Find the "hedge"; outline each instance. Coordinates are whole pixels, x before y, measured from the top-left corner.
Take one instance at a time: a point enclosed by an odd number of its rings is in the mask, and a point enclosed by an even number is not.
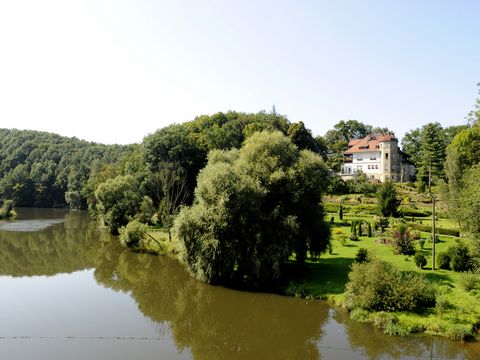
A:
[[[460,231],[455,229],[448,229],[436,227],[436,234],[446,235],[450,236],[459,237],[460,235]],[[416,230],[426,232],[431,232],[432,228],[430,225],[419,224],[415,223],[409,223],[409,226]]]

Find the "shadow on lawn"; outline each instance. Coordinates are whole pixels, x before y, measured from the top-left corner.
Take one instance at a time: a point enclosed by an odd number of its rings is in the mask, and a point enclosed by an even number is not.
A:
[[[344,293],[345,285],[348,281],[348,275],[351,265],[355,261],[351,258],[329,258],[327,259],[320,259],[317,261],[308,261],[303,266],[299,266],[293,263],[287,265],[284,274],[282,283],[287,284],[293,283],[308,289],[308,292],[316,297],[325,297],[328,295],[334,295]]]
[[[431,272],[427,272],[429,273],[425,273],[425,277],[429,280],[433,282],[452,282],[452,280],[450,276],[446,274],[437,273]],[[425,266],[424,270],[431,270],[431,268],[426,268]]]

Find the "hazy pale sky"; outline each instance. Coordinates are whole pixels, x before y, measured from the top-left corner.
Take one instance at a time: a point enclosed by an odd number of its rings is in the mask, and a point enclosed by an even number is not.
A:
[[[125,143],[140,142],[144,136],[170,123],[192,120],[196,115],[232,110],[251,112],[271,109],[274,103],[278,112],[287,115],[291,121],[302,121],[316,134],[323,134],[340,120],[355,119],[376,126],[387,126],[400,136],[406,131],[431,121],[438,121],[444,126],[463,123],[477,96],[476,82],[480,82],[480,2],[473,0],[355,1],[209,0],[173,1],[121,0],[0,0],[0,127],[42,130],[104,143]]]

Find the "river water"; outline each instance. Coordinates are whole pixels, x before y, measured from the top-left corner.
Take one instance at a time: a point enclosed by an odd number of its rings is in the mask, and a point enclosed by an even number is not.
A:
[[[19,209],[16,221],[0,223],[0,359],[254,359],[480,359],[480,344],[461,344],[441,338],[418,336],[403,338],[387,336],[370,326],[353,322],[343,310],[332,309],[325,303],[269,294],[243,292],[204,284],[192,279],[176,261],[166,257],[132,253],[119,248],[117,239],[99,230],[84,212],[44,209]]]

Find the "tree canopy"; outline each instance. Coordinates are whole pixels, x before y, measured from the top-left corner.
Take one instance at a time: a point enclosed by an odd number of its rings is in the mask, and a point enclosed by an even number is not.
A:
[[[176,232],[184,247],[183,259],[189,271],[196,277],[204,281],[214,283],[226,283],[240,279],[255,284],[278,278],[282,266],[294,252],[298,261],[303,261],[308,251],[315,255],[324,252],[329,245],[329,228],[323,219],[322,194],[328,183],[328,170],[320,156],[308,150],[299,150],[290,139],[278,132],[260,132],[248,138],[240,150],[210,152],[207,165],[199,174],[194,203],[191,207],[182,209],[176,220]]]

